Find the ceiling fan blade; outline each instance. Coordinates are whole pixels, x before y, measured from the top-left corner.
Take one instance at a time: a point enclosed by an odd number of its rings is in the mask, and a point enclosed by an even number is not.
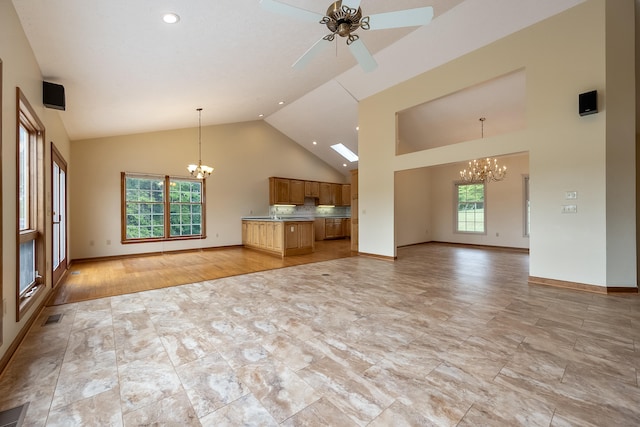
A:
[[[357,9],[360,6],[361,0],[342,0],[342,6],[346,6],[353,9]]]
[[[292,66],[292,68],[297,69],[301,69],[305,67],[308,63],[331,44],[331,41],[321,38],[308,49]]]
[[[422,8],[417,8],[372,15],[369,18],[370,29],[374,30],[407,27],[424,25],[430,22],[433,17],[433,7],[424,7]]]
[[[359,64],[365,72],[370,72],[377,68],[377,63],[363,42],[359,39],[351,43],[349,47],[353,56],[354,56]]]
[[[310,11],[273,0],[260,0],[260,3],[263,9],[276,13],[289,16],[296,18],[303,19],[309,21],[318,23],[324,16],[321,14]]]

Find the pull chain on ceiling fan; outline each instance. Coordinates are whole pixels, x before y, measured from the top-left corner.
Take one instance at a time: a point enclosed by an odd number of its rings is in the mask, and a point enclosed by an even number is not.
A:
[[[327,48],[337,35],[344,38],[351,52],[365,72],[373,71],[377,67],[377,63],[365,45],[355,33],[358,29],[367,30],[375,30],[425,25],[433,19],[433,7],[425,7],[364,16],[360,7],[360,0],[339,0],[332,3],[324,16],[320,14],[273,0],[261,0],[260,4],[266,10],[305,20],[317,22],[326,26],[330,33],[324,36],[309,48],[292,66],[297,69],[304,68],[315,57]]]

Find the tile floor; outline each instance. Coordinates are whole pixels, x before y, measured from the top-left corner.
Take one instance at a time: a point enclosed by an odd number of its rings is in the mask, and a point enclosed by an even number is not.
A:
[[[640,426],[640,390],[637,383],[640,364],[640,299],[638,295],[606,296],[526,284],[528,254],[429,244],[400,249],[396,263],[361,256],[47,308],[41,315],[0,379],[0,411],[29,402],[25,426],[448,426]],[[49,314],[63,313],[60,324],[42,326]]]

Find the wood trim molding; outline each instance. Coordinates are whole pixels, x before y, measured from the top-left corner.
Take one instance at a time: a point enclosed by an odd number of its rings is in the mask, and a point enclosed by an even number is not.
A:
[[[484,245],[476,244],[460,243],[440,241],[430,241],[428,242],[418,243],[414,244],[417,245],[429,243],[452,246],[457,246],[470,248],[474,248],[488,250],[494,250],[509,251],[521,253],[530,253],[530,248],[523,248],[507,246]],[[398,247],[404,247],[403,245]],[[407,246],[412,246],[410,245],[404,245]]]
[[[562,288],[581,291],[601,294],[624,293],[638,293],[638,287],[610,287],[586,284],[574,282],[531,276],[528,279],[529,284],[541,285],[546,286]]]
[[[13,341],[9,346],[0,361],[0,376],[1,376],[17,349],[32,326],[39,317],[47,302],[50,297],[45,295],[41,300],[37,308],[29,319],[25,323]]]
[[[397,258],[397,256],[385,256],[377,254],[374,254],[362,252],[358,252],[359,257],[360,256],[369,257],[378,259],[390,261],[395,261]]]

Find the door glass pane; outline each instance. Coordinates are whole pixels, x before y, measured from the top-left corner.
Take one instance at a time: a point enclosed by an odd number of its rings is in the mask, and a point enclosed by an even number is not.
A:
[[[60,261],[65,260],[67,251],[66,246],[67,242],[66,241],[66,173],[64,170],[60,170],[59,191],[59,210],[60,214],[59,219],[60,223],[60,227],[58,235],[59,241]]]
[[[52,232],[53,242],[52,246],[53,254],[52,253],[54,270],[60,265],[59,236],[60,231],[59,216],[59,183],[60,167],[55,163],[53,163],[53,180],[52,184],[53,190],[53,228]]]

